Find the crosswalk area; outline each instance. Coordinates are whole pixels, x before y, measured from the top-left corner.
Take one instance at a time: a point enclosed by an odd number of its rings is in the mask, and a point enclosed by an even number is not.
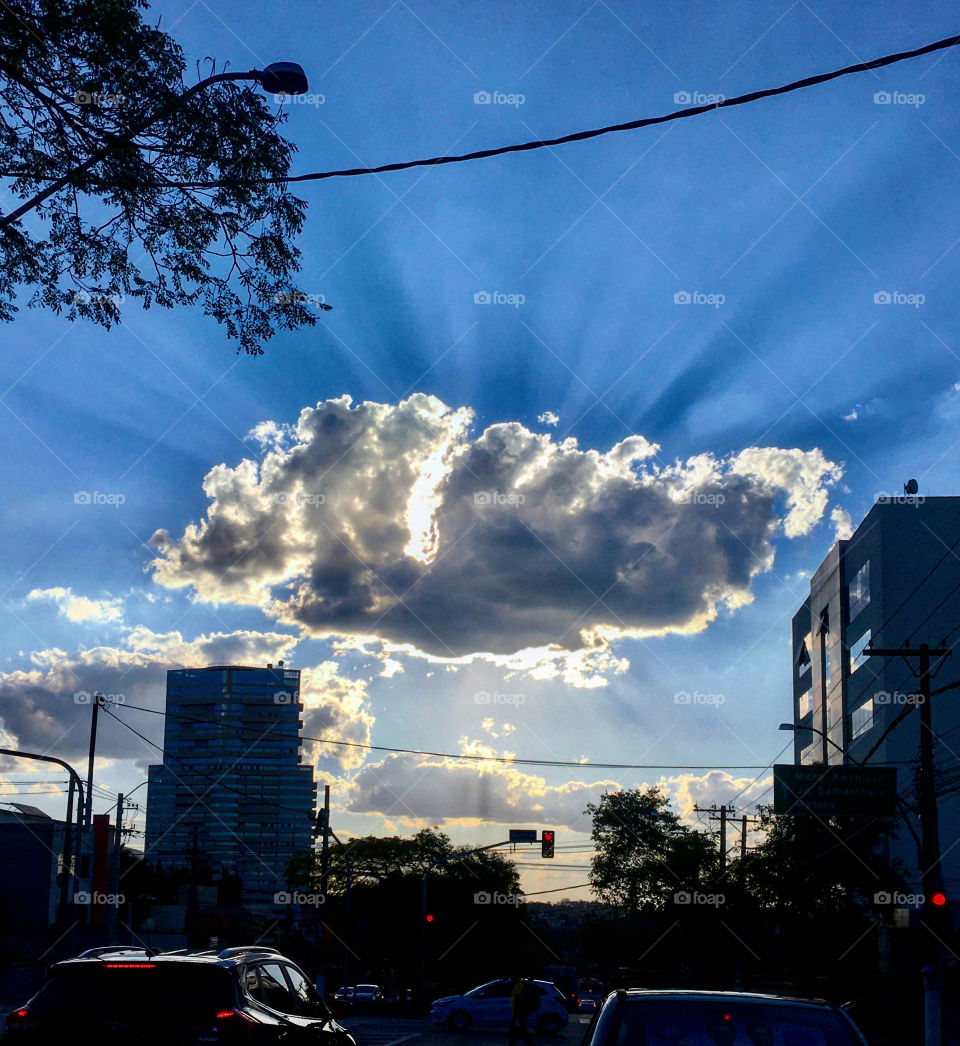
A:
[[[390,1020],[371,1018],[348,1018],[340,1022],[352,1032],[359,1046],[403,1046],[433,1032],[433,1026],[426,1021],[398,1019]]]

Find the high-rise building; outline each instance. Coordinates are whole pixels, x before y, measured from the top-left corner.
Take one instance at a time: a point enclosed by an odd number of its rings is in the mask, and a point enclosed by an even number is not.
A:
[[[795,727],[794,763],[866,763],[896,766],[898,795],[916,810],[920,723],[915,697],[917,658],[868,656],[868,644],[881,648],[957,643],[960,654],[960,497],[881,497],[848,540],[838,541],[811,578],[810,594],[793,618],[793,719]],[[960,688],[931,699],[941,852],[946,885],[960,882]],[[919,878],[917,849],[908,831],[902,828],[891,849],[912,878]],[[932,688],[960,679],[960,655],[943,661]]]
[[[215,878],[240,876],[244,903],[272,903],[275,894],[286,889],[285,867],[293,853],[311,848],[315,791],[312,767],[301,762],[299,671],[284,668],[282,662],[262,668],[227,666],[168,671],[163,764],[149,767],[145,857],[166,867],[189,867],[194,858],[208,862]]]

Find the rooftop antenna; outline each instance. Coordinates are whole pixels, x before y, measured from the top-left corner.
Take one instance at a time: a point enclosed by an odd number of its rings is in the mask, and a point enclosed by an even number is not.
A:
[[[917,480],[911,477],[904,486],[904,491],[907,496],[915,496],[918,492],[919,489]]]

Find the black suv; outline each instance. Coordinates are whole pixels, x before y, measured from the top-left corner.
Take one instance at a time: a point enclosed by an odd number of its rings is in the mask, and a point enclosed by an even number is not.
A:
[[[159,1043],[169,1046],[197,1046],[209,1043],[235,1044],[312,1043],[316,1046],[357,1046],[351,1034],[336,1022],[327,1006],[299,968],[272,948],[253,946],[205,952],[178,951],[158,953],[134,948],[98,948],[52,966],[49,980],[28,1003],[8,1016],[5,1044],[59,1044],[80,1039],[100,1045]]]

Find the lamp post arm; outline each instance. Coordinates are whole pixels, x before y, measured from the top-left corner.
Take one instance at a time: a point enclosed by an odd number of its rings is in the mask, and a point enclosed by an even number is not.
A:
[[[98,150],[85,161],[57,179],[40,192],[14,210],[0,218],[0,231],[5,231],[23,216],[52,195],[67,186],[80,174],[84,173],[106,157],[109,153],[113,143],[112,140],[108,145]],[[127,132],[127,137],[131,138],[143,131],[162,117],[171,113],[185,101],[210,86],[224,81],[249,80],[260,81],[263,74],[257,70],[250,70],[245,72],[238,72],[215,74],[193,85],[175,98],[172,105],[168,105],[156,111]],[[110,138],[119,140],[115,135]]]

